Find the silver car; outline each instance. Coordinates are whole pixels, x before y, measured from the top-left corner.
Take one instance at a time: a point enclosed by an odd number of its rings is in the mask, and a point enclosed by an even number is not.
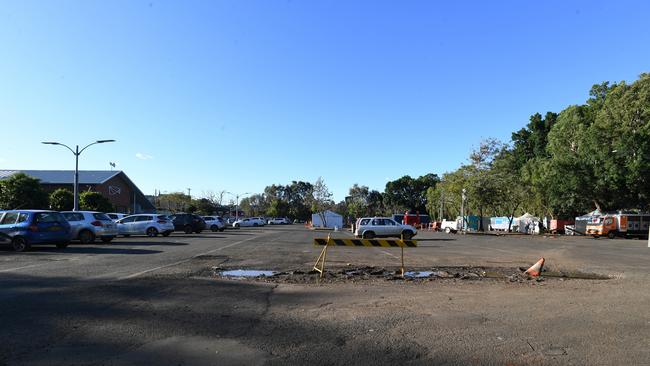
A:
[[[164,215],[154,214],[135,214],[116,221],[119,235],[127,237],[131,235],[145,235],[151,237],[156,237],[159,233],[166,237],[170,235],[174,230],[174,222]]]
[[[209,229],[213,232],[220,231],[224,231],[226,226],[224,221],[221,217],[217,216],[203,216],[203,218],[206,224],[206,228]]]
[[[115,222],[120,219],[124,218],[124,217],[128,216],[128,214],[120,213],[107,213],[107,217],[108,216]]]
[[[406,240],[409,240],[417,234],[417,230],[413,226],[409,225],[400,224],[394,221],[393,219],[385,217],[371,217],[369,218],[361,218],[357,220],[357,226],[355,232],[355,237],[361,237],[365,239],[372,239],[376,237],[401,237]]]
[[[104,243],[108,243],[116,237],[118,233],[116,224],[104,213],[91,211],[67,211],[61,213],[70,224],[72,233],[71,240],[79,240],[84,244],[88,244],[93,243],[97,237]]]

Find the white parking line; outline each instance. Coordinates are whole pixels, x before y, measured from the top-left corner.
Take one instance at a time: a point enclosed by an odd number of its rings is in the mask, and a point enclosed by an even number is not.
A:
[[[10,272],[28,268],[36,267],[41,266],[48,264],[49,263],[42,263],[40,264],[36,264],[20,267],[8,269],[0,270],[0,273],[6,272]]]
[[[124,277],[118,278],[118,280],[122,280],[131,279],[142,275],[148,273],[162,269],[175,266],[181,264],[188,262],[197,257],[206,255],[247,242],[248,241],[259,238],[265,235],[259,235],[261,236],[256,236],[233,243],[228,245],[205,252],[200,254],[197,254],[189,258],[169,264],[149,269],[132,274]]]
[[[382,250],[381,252],[396,259],[400,257],[398,257],[388,252]]]

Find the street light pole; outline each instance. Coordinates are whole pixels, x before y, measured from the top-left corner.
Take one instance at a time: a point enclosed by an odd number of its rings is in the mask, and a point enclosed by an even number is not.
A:
[[[79,211],[79,194],[78,190],[79,178],[79,171],[78,167],[79,155],[86,149],[90,146],[97,144],[113,142],[117,140],[98,140],[94,142],[87,145],[80,150],[79,149],[79,145],[77,145],[74,151],[68,146],[64,144],[57,142],[42,142],[43,144],[54,145],[59,145],[65,147],[75,155],[75,172],[74,177],[73,188],[74,196],[73,211]]]
[[[238,219],[238,215],[239,199],[242,195],[243,196],[250,194],[250,192],[248,192],[241,194],[235,194],[231,192],[225,192],[235,197],[236,199],[236,203],[235,207],[236,211],[236,222]]]

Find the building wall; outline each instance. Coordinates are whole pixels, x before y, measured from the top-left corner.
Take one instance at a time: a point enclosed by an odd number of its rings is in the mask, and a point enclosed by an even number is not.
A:
[[[90,184],[79,184],[79,193],[87,191],[95,191],[100,193],[110,201],[115,208],[116,212],[131,213],[133,209],[133,191],[122,177],[119,175],[102,184],[98,185]],[[48,194],[59,188],[63,188],[73,192],[73,184],[42,184],[43,188]]]
[[[110,202],[114,205],[117,212],[130,213],[133,209],[133,191],[121,175],[117,175],[106,182],[96,187],[96,191],[101,193],[104,196],[108,198]]]

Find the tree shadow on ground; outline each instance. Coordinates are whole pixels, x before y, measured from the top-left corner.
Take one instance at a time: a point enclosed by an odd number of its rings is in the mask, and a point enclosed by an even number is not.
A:
[[[131,364],[129,357],[135,355],[147,365],[161,358],[160,351],[141,347],[148,343],[181,337],[200,337],[216,344],[226,339],[236,341],[241,347],[256,350],[256,362],[261,356],[267,364],[347,365],[352,364],[392,365],[399,364],[431,364],[432,359],[425,362],[427,350],[412,340],[406,339],[377,341],[367,338],[368,331],[365,326],[343,320],[335,324],[321,319],[301,319],[284,312],[269,313],[271,304],[300,304],[308,297],[310,303],[332,304],[331,294],[313,290],[307,294],[296,292],[274,292],[275,285],[257,282],[163,277],[111,282],[90,281],[74,278],[52,278],[11,274],[0,279],[0,323],[6,336],[0,346],[0,364],[39,364],[58,365],[81,364]],[[189,350],[181,347],[169,350],[177,357],[193,357]],[[212,348],[209,353],[217,365],[220,356]]]

